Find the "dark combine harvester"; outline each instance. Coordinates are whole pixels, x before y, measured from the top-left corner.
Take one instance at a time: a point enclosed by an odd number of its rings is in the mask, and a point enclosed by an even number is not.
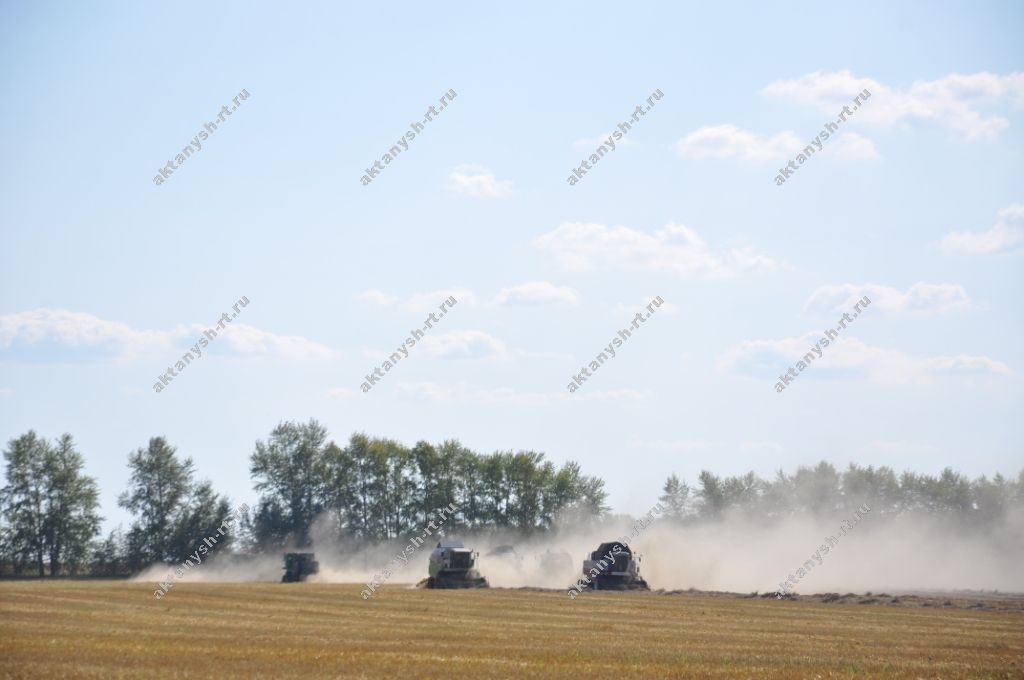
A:
[[[598,590],[650,590],[647,582],[640,577],[638,563],[628,545],[620,542],[602,543],[596,551],[590,554],[590,560],[583,560],[583,575],[590,579],[590,588]]]
[[[281,580],[283,582],[292,582],[305,581],[309,575],[317,574],[319,570],[319,563],[314,559],[315,553],[289,553],[284,555],[284,568],[285,572]]]

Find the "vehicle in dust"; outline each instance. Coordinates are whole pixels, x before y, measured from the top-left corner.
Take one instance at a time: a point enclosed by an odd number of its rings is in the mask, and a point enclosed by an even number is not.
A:
[[[560,577],[565,576],[567,577],[573,573],[574,569],[573,565],[574,561],[569,553],[563,552],[553,552],[549,549],[543,553],[535,556],[538,563],[539,571],[544,575],[548,575]]]
[[[430,555],[428,567],[429,575],[424,584],[426,588],[448,589],[463,588],[485,588],[489,587],[487,579],[481,576],[476,567],[479,557],[479,553],[465,547],[461,541],[445,539],[439,542]]]
[[[319,569],[319,564],[315,559],[315,553],[287,553],[284,557],[284,567],[285,572],[280,582],[294,582],[305,581],[307,577],[318,573]]]
[[[583,575],[590,580],[589,588],[597,590],[651,590],[646,582],[639,574],[639,559],[625,543],[615,541],[601,544],[583,563]]]

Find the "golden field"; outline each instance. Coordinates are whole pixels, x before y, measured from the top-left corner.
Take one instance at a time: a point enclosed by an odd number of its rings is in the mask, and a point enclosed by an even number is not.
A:
[[[153,596],[153,584],[99,581],[0,581],[0,676],[17,678],[88,677],[92,678],[187,677],[275,678],[286,677],[475,678],[487,677],[652,678],[838,678],[997,678],[1024,677],[1024,614],[1014,612],[844,604],[643,593],[585,593],[573,602],[563,593],[517,590],[427,591],[390,583],[370,602],[360,598],[361,585],[242,583],[179,583],[159,602]]]

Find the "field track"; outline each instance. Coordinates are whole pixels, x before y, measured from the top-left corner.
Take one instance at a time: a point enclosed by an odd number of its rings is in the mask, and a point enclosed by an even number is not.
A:
[[[512,590],[426,591],[390,583],[371,601],[362,601],[358,585],[238,583],[177,584],[161,601],[154,600],[154,585],[121,581],[0,582],[0,676],[15,678],[88,677],[94,678],[185,677],[277,678],[296,677],[479,678],[483,677],[658,678],[834,678],[838,677],[963,678],[1024,678],[1024,613],[746,599],[630,593],[585,593],[573,602],[563,593]]]

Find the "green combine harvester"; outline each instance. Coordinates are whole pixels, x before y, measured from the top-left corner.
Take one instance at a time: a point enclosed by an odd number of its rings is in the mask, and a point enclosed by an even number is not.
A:
[[[319,570],[319,564],[315,559],[315,553],[287,553],[284,557],[284,568],[285,572],[280,582],[296,582],[305,581],[309,575],[317,574]]]

